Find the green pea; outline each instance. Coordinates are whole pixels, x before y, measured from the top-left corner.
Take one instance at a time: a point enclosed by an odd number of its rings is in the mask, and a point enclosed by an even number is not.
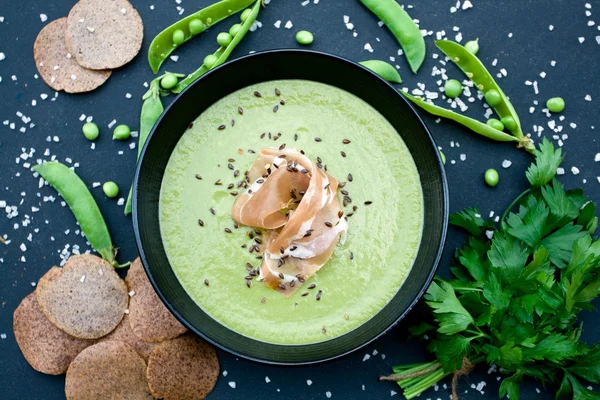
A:
[[[204,30],[204,26],[203,22],[199,19],[192,19],[189,23],[188,27],[190,32],[192,35],[196,35],[200,33]]]
[[[302,31],[297,32],[296,37],[297,42],[302,45],[309,45],[313,42],[314,38],[314,36],[311,32],[304,30],[300,30]]]
[[[484,176],[484,179],[487,185],[491,187],[495,187],[499,182],[499,176],[498,172],[494,169],[489,169],[485,172]]]
[[[211,68],[216,62],[217,60],[217,56],[213,54],[210,54],[205,57],[203,62],[204,64],[207,68]]]
[[[247,9],[243,11],[240,17],[241,21],[244,22],[248,19],[252,11],[250,10],[252,9]]]
[[[226,32],[222,32],[218,34],[217,39],[216,39],[218,44],[223,47],[227,47],[231,42],[233,38],[232,35]]]
[[[465,47],[467,51],[468,51],[472,54],[475,55],[478,53],[479,49],[478,38],[477,39],[470,41],[467,42],[464,47]]]
[[[131,133],[130,128],[126,125],[119,125],[114,129],[113,134],[113,140],[126,140],[130,138]]]
[[[178,82],[178,79],[174,74],[168,73],[161,79],[160,84],[160,86],[164,89],[168,90],[171,89],[176,86]]]
[[[442,161],[445,166],[446,163],[446,157],[444,153],[443,154],[442,150],[439,150],[439,153]]]
[[[95,140],[99,135],[99,129],[98,127],[95,123],[91,122],[87,122],[89,123],[84,124],[82,128],[83,136],[84,134],[85,138],[91,141]]]
[[[502,98],[498,90],[494,89],[490,89],[486,94],[485,92],[485,99],[488,104],[492,107],[494,107],[498,105],[502,102]]]
[[[449,79],[446,83],[444,87],[444,90],[447,97],[451,98],[455,98],[459,97],[462,93],[462,89],[463,91],[462,85],[459,81],[454,79]]]
[[[114,198],[118,196],[119,192],[119,189],[116,183],[111,181],[110,181],[103,183],[103,190],[106,196],[110,198]]]
[[[517,129],[518,127],[517,123],[513,117],[511,116],[506,116],[502,118],[501,117],[501,122],[504,126],[504,127],[510,131],[513,131]]]
[[[230,28],[229,33],[232,37],[235,37],[239,32],[242,26],[241,24],[235,24]]]
[[[486,121],[486,122],[487,125],[491,126],[491,127],[500,131],[503,131],[505,126],[504,125],[501,121],[494,118],[491,118]]]
[[[179,45],[183,43],[185,39],[185,35],[183,31],[179,29],[173,32],[172,38],[173,42],[175,45]]]
[[[555,97],[549,99],[546,104],[549,111],[554,113],[558,113],[563,111],[565,107],[565,101],[560,97]]]

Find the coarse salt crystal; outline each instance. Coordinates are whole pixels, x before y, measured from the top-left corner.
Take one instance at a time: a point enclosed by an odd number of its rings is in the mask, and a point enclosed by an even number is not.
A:
[[[285,25],[284,27],[287,29],[291,29],[293,26],[293,22],[292,24],[291,20],[288,20]]]
[[[277,20],[274,24],[275,28],[278,28],[279,29],[281,25],[281,20]]]
[[[236,383],[235,381],[231,381],[227,383],[229,384],[229,386],[234,389],[236,388]]]
[[[307,380],[306,382],[308,386],[311,386],[313,382],[311,381],[313,380]]]
[[[179,58],[179,56],[175,55],[171,55],[170,58],[173,62],[177,62]]]
[[[584,43],[585,39],[584,37],[578,37],[578,40],[580,44]]]
[[[362,362],[366,361],[372,357],[367,353],[368,354],[365,354],[362,361],[364,361]]]
[[[328,391],[325,393],[327,398],[331,398],[332,397],[332,393],[329,391]]]
[[[82,275],[80,279],[80,282],[83,283],[85,281],[86,277],[85,275]]]
[[[580,172],[580,170],[576,167],[574,165],[571,169],[571,171],[573,174],[574,175],[578,175]]]
[[[269,377],[267,375],[265,378],[265,382],[268,383],[272,382],[271,381]]]
[[[592,101],[592,98],[590,94],[587,94],[584,99],[587,101]]]
[[[507,168],[509,168],[512,164],[513,163],[509,160],[504,160],[502,163],[502,167],[506,169]]]
[[[41,22],[46,22],[48,18],[47,15],[42,13],[41,15],[40,13],[40,18]]]

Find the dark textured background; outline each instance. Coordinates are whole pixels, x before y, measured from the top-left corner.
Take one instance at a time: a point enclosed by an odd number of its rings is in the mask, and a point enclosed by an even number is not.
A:
[[[36,71],[32,55],[33,41],[41,28],[40,13],[48,14],[48,22],[67,15],[74,0],[22,1],[0,0],[0,49],[7,57],[0,62],[0,121],[16,122],[15,131],[0,123],[0,199],[18,207],[19,215],[11,220],[0,210],[0,234],[7,234],[11,244],[0,244],[0,334],[7,334],[0,342],[0,386],[4,399],[63,399],[63,377],[44,376],[32,370],[22,357],[12,334],[12,314],[21,299],[33,290],[32,286],[47,269],[60,262],[59,253],[67,243],[86,249],[84,238],[73,235],[76,227],[72,213],[57,202],[44,204],[39,196],[56,195],[49,186],[38,190],[38,182],[23,164],[14,162],[24,150],[36,149],[32,162],[43,157],[46,148],[62,162],[69,157],[80,164],[77,172],[87,184],[115,180],[124,192],[133,178],[136,150],[130,150],[127,143],[112,141],[108,123],[114,119],[137,130],[143,83],[153,78],[145,59],[147,46],[156,33],[179,18],[176,1],[156,1],[154,11],[149,8],[151,1],[132,1],[146,23],[143,51],[132,63],[114,72],[109,81],[97,91],[81,95],[60,94],[55,102],[40,100],[40,93],[54,94],[41,79],[34,79]],[[556,123],[564,126],[566,156],[562,181],[569,187],[582,187],[593,200],[600,201],[599,169],[593,158],[599,150],[596,138],[600,130],[597,73],[600,66],[600,32],[595,24],[588,25],[600,11],[600,2],[578,0],[473,1],[474,8],[451,13],[452,0],[421,0],[409,12],[421,22],[421,27],[435,32],[445,30],[449,38],[455,39],[454,26],[459,27],[464,40],[480,37],[480,56],[494,73],[505,67],[509,75],[498,81],[519,111],[526,132],[533,132],[533,124],[545,127],[544,135],[552,137],[547,117],[540,111],[547,98],[558,95],[566,99],[565,121]],[[228,375],[221,378],[209,399],[304,399],[325,398],[328,390],[334,399],[377,399],[390,397],[397,385],[377,382],[377,376],[390,372],[391,365],[428,359],[420,343],[407,339],[406,321],[366,349],[337,361],[312,367],[290,368],[266,366],[237,359],[219,351],[223,371]],[[386,29],[377,26],[377,20],[355,0],[323,0],[303,6],[301,0],[274,0],[258,17],[264,26],[248,36],[233,53],[233,58],[257,50],[298,46],[293,38],[296,30],[307,29],[315,33],[314,49],[326,51],[358,61],[396,55],[398,45]],[[511,145],[485,141],[455,125],[425,116],[437,142],[446,152],[452,212],[476,204],[485,217],[492,210],[499,214],[526,185],[524,171],[531,158]],[[106,199],[99,187],[91,190],[106,218],[115,243],[121,248],[120,260],[134,259],[136,253],[130,217],[125,218],[115,200]],[[234,22],[228,20],[182,48],[178,63],[167,62],[164,69],[186,73],[196,68],[207,53],[215,49],[214,37]],[[484,366],[460,381],[462,399],[497,398],[497,373],[488,375]],[[439,62],[430,56],[435,52],[432,36],[426,37],[429,54],[418,76],[412,75],[403,57],[396,57],[406,87],[415,88],[420,81],[430,90],[435,90],[435,78],[429,73]],[[92,115],[102,130],[94,151],[81,133],[80,114]],[[440,273],[447,274],[450,257],[465,236],[451,228]],[[526,381],[522,399],[550,398],[554,388],[543,388],[539,382]],[[597,314],[583,314],[586,341],[600,340],[600,325]],[[483,185],[482,173],[491,166],[499,170],[502,180],[494,190]],[[182,0],[185,15],[212,2],[208,0]],[[447,399],[450,392],[440,387],[438,392],[432,390],[420,398]],[[23,124],[16,112],[31,118],[36,127],[19,132]],[[359,35],[355,38],[343,23],[343,15],[348,15]],[[477,102],[467,113],[482,118],[484,108]],[[463,80],[463,76],[453,65],[447,65],[447,75]],[[532,86],[525,85],[525,80],[538,81],[540,94],[535,96]],[[485,396],[470,387],[486,380]],[[541,102],[532,115],[528,110],[534,100]],[[500,167],[505,158],[514,163],[507,170]],[[372,54],[363,49],[367,41],[375,49]],[[364,355],[377,350],[378,354],[363,362]],[[48,136],[59,136],[60,142],[46,142]],[[282,28],[289,19],[295,26],[290,30]],[[280,30],[273,27],[276,20],[283,21]],[[578,176],[571,173],[572,165],[580,169]],[[237,389],[231,389],[227,382],[236,381]],[[20,251],[21,242],[27,246],[27,252]],[[28,214],[31,224],[22,225]],[[451,141],[460,143],[460,147],[451,147]],[[496,57],[499,66],[490,67]],[[466,154],[466,161],[460,161],[460,154]],[[594,101],[585,101],[587,93]]]

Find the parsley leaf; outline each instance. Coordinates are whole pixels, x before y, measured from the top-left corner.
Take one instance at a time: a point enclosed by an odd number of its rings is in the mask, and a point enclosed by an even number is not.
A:
[[[579,355],[578,345],[563,335],[554,333],[547,336],[539,342],[532,348],[524,348],[522,351],[523,359],[527,361],[540,360],[546,360],[552,362],[559,363],[567,358]]]
[[[541,188],[543,198],[550,209],[549,230],[553,230],[553,228],[561,226],[570,221],[574,220],[579,214],[579,210],[577,207],[567,196],[562,185],[555,179],[553,179],[552,184]],[[578,224],[582,226],[586,224]]]
[[[569,223],[545,238],[541,241],[541,245],[545,247],[549,252],[549,257],[552,263],[561,269],[565,268],[571,257],[574,242],[588,233],[583,231],[581,226]]]
[[[504,379],[500,385],[499,394],[500,398],[504,398],[507,394],[511,400],[519,400],[520,396],[519,384],[521,383],[523,376],[522,372],[519,369],[515,374],[510,377]]]
[[[472,317],[466,309],[462,305],[458,299],[450,283],[440,280],[439,284],[433,281],[425,296],[427,303],[433,310],[436,315],[436,319],[440,325],[437,332],[448,334],[454,334],[465,330],[468,326],[474,322]]]
[[[431,348],[435,353],[440,363],[442,364],[444,371],[453,371],[461,368],[463,359],[467,354],[470,346],[471,338],[467,338],[462,335],[458,334],[452,336],[444,335],[440,337],[432,343]]]
[[[595,383],[600,383],[600,347],[596,346],[591,349],[588,353],[580,358],[572,367],[568,368],[568,371],[590,382]]]
[[[529,256],[527,248],[520,240],[516,239],[509,235],[505,235],[499,232],[494,237],[491,248],[488,252],[488,257],[493,270],[497,270],[503,281],[509,283],[515,280],[520,276]]]
[[[515,214],[511,213],[508,218],[507,223],[509,227],[507,230],[509,234],[522,241],[532,248],[535,248],[542,238],[549,213],[549,211],[544,202],[540,201],[536,201],[532,207],[526,209],[524,217],[522,218]]]
[[[547,139],[545,137],[539,146],[540,150],[535,150],[535,154],[536,158],[534,163],[532,163],[526,172],[526,176],[532,187],[542,187],[552,180],[556,174],[557,169],[563,160],[561,147],[555,151],[554,145]]]
[[[468,208],[458,213],[454,213],[450,215],[449,220],[450,224],[460,227],[466,230],[473,235],[479,235],[486,229],[490,229],[494,226],[492,222],[487,222],[483,220],[477,209],[473,208]]]

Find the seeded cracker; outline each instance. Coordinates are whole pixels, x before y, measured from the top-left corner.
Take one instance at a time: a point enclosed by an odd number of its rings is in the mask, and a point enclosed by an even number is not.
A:
[[[76,93],[87,92],[95,89],[101,85],[111,76],[111,70],[102,70],[96,71],[88,69],[82,67],[76,62],[74,57],[70,57],[65,44],[65,34],[67,18],[62,18],[49,23],[44,27],[38,35],[34,44],[34,57],[37,68],[43,80],[53,89],[58,91],[63,90],[68,93]]]
[[[83,350],[94,343],[94,341],[76,338],[64,332],[52,324],[44,314],[36,298],[36,294],[32,293],[25,297],[15,311],[13,317],[13,327],[16,340],[19,347],[25,358],[34,369],[45,374],[57,375],[65,373],[72,360]]]
[[[64,331],[78,338],[91,339],[99,338],[108,334],[119,324],[128,305],[128,297],[126,285],[120,278],[110,264],[98,257],[91,255],[75,255],[70,257],[63,268],[53,267],[40,279],[36,289],[37,298],[44,312],[50,321]]]
[[[144,361],[132,347],[122,342],[114,341],[107,341],[89,347],[79,354],[69,367],[66,375],[65,390],[67,400],[114,399],[141,400],[148,400],[153,399],[149,389],[146,377],[146,365]]]
[[[101,339],[100,342],[109,341],[120,341],[132,346],[141,357],[146,361],[156,346],[158,344],[143,341],[136,336],[131,329],[129,318],[130,317],[126,314],[118,326],[109,334]]]
[[[125,65],[137,55],[141,47],[143,36],[143,23],[138,13],[127,0],[80,0],[69,12],[65,37],[67,47],[81,66],[95,70],[112,69]]]
[[[129,291],[134,293],[130,300],[129,313],[129,318],[132,330],[140,339],[150,342],[158,342],[174,338],[184,333],[188,330],[172,315],[159,298],[147,277],[139,258],[132,263],[125,280]]]
[[[159,344],[149,357],[147,375],[149,385],[153,395],[158,398],[164,398],[164,400],[196,400],[205,398],[212,390],[216,384],[220,369],[219,362],[214,348],[194,335],[188,333],[178,338]]]

